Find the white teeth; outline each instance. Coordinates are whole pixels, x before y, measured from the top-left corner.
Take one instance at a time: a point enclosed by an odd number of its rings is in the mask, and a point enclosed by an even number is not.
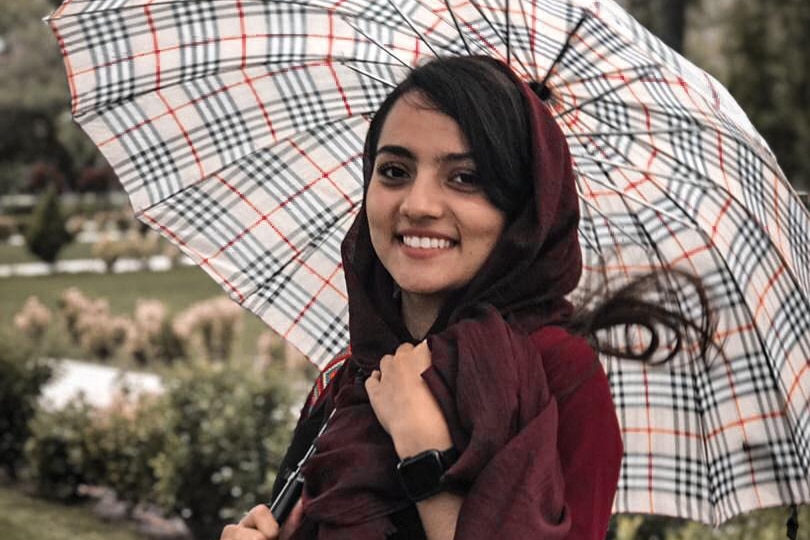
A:
[[[452,244],[450,240],[444,239],[423,237],[407,236],[403,236],[403,242],[406,246],[423,249],[443,249],[450,248]]]

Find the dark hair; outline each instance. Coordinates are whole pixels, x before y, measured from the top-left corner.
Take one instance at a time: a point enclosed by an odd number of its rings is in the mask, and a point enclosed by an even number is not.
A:
[[[459,125],[469,144],[484,191],[491,202],[508,216],[513,215],[521,203],[531,198],[533,184],[525,180],[530,177],[530,134],[522,95],[500,63],[486,56],[440,58],[425,64],[416,69],[388,95],[373,117],[366,137],[364,153],[364,179],[367,186],[371,177],[381,129],[388,114],[395,103],[408,93],[417,92],[438,111],[447,115]]]
[[[386,117],[397,100],[412,92],[420,93],[428,105],[454,119],[467,139],[483,189],[490,201],[510,218],[525,204],[540,193],[533,193],[531,136],[526,104],[515,77],[504,64],[485,56],[465,56],[434,59],[418,67],[388,95],[372,119],[365,142],[363,168],[364,180],[366,188],[372,175],[379,138]],[[684,351],[690,359],[705,358],[713,343],[714,321],[705,289],[699,277],[676,269],[661,268],[614,287],[613,283],[602,282],[586,288],[590,292],[581,293],[574,312],[566,325],[572,332],[586,337],[600,354],[655,363],[667,362]],[[622,345],[621,335],[632,331],[645,333],[647,345],[641,349],[630,345]],[[529,83],[542,100],[548,97],[540,84]]]

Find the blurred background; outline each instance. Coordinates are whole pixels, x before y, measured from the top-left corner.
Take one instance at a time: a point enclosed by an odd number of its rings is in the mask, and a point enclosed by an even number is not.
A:
[[[266,498],[298,411],[315,374],[303,357],[257,319],[228,300],[211,280],[175,249],[136,222],[113,172],[70,116],[67,85],[58,46],[41,18],[60,3],[54,0],[2,0],[0,7],[0,536],[5,539],[73,539],[218,538],[220,528]],[[627,0],[620,3],[664,41],[726,85],[770,145],[788,179],[808,204],[810,165],[810,4],[804,0]],[[775,508],[742,516],[716,530],[694,523],[652,516],[615,516],[609,536],[616,539],[784,539],[789,509]],[[800,538],[810,538],[810,506],[800,508]]]

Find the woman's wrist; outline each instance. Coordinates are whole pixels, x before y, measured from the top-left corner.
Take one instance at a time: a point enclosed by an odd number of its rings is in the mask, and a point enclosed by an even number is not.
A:
[[[399,432],[392,432],[391,437],[397,454],[400,459],[411,457],[428,450],[436,450],[443,451],[453,446],[452,440],[445,426],[445,430],[403,430]]]

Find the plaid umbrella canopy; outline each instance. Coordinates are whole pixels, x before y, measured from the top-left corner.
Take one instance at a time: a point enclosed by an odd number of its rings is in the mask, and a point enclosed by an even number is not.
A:
[[[715,334],[723,353],[710,363],[676,362],[659,368],[604,359],[626,444],[615,511],[667,514],[718,524],[736,514],[762,507],[810,501],[810,218],[785,179],[769,149],[723,86],[661,43],[610,0],[546,0],[453,2],[432,1],[86,0],[67,0],[48,20],[63,51],[75,118],[101,149],[128,192],[137,217],[169,238],[221,285],[235,301],[256,314],[323,368],[348,342],[346,294],[338,249],[362,196],[361,155],[368,119],[388,92],[417,63],[435,55],[487,54],[503,59],[528,80],[544,81],[549,90],[548,101],[568,138],[575,163],[583,217],[580,228],[587,277],[606,277],[619,282],[658,266],[679,267],[702,276],[719,319]],[[695,304],[686,293],[675,301],[687,315]]]

